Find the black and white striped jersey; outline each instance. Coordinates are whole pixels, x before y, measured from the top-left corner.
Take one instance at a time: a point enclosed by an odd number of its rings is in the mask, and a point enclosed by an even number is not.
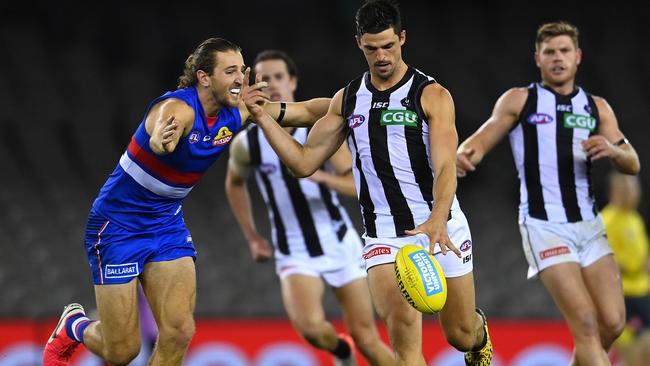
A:
[[[594,218],[597,214],[591,183],[591,163],[580,143],[598,131],[599,115],[593,97],[578,86],[570,95],[561,95],[539,83],[533,83],[528,88],[528,96],[518,122],[509,134],[511,146],[520,181],[520,214],[523,218],[527,215],[535,218],[555,222],[576,222]]]
[[[244,131],[247,148],[250,154],[251,164],[255,169],[257,183],[267,207],[270,221],[272,225],[272,240],[277,253],[299,257],[315,257],[334,252],[339,250],[331,247],[343,245],[342,241],[348,230],[354,230],[346,211],[339,202],[336,192],[321,184],[316,183],[308,179],[296,179],[282,163],[258,126],[252,125]],[[308,130],[303,128],[293,130],[293,136],[301,145],[306,142]]]
[[[424,87],[436,81],[411,66],[403,77],[395,86],[381,92],[372,86],[368,71],[345,87],[341,113],[349,127],[348,143],[353,157],[353,171],[367,237],[394,237],[405,236],[404,231],[411,229],[427,220],[431,212],[433,202],[433,174],[430,157],[428,123],[422,110],[420,98]],[[459,207],[454,196],[452,209]]]

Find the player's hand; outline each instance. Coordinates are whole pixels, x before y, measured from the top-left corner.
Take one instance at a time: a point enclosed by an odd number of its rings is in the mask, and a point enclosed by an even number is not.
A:
[[[583,141],[582,142],[582,146],[590,160],[593,161],[598,160],[604,158],[615,158],[621,150],[614,145],[609,142],[604,136],[600,135],[594,135]]]
[[[428,220],[411,230],[407,230],[404,232],[408,235],[415,235],[419,233],[425,233],[429,238],[430,242],[430,246],[429,250],[432,255],[437,244],[439,246],[443,255],[446,255],[449,250],[456,254],[460,259],[461,255],[460,252],[451,241],[448,235],[446,225],[446,220],[441,220],[430,217]]]
[[[167,154],[173,152],[179,140],[183,130],[178,122],[176,121],[174,116],[171,116],[164,120],[160,119],[155,123],[151,138],[151,145],[153,151],[159,154]]]
[[[475,164],[471,161],[474,156],[475,152],[474,148],[461,147],[457,150],[456,161],[456,169],[458,177],[462,177],[466,176],[468,172],[472,172],[476,169]]]
[[[266,239],[258,235],[254,235],[249,241],[249,245],[252,257],[255,262],[265,262],[271,259],[273,253],[273,249]]]
[[[255,120],[264,113],[265,113],[263,108],[265,104],[269,102],[269,96],[263,89],[267,87],[268,83],[261,80],[261,74],[257,74],[255,84],[251,85],[249,82],[250,76],[250,67],[245,70],[244,81],[240,93],[241,97],[247,108]]]

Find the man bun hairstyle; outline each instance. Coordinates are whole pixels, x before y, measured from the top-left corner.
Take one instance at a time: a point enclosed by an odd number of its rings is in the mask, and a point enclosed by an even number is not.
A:
[[[207,75],[212,75],[216,62],[215,52],[226,52],[230,51],[241,52],[241,48],[235,44],[227,40],[220,38],[209,38],[199,45],[192,54],[191,53],[185,62],[183,73],[178,79],[178,89],[189,87],[194,85],[198,82],[196,72],[200,70],[204,71]]]
[[[391,26],[397,35],[401,34],[402,27],[400,11],[396,2],[392,0],[368,0],[357,12],[355,18],[357,36],[361,37],[365,33],[375,34],[384,31]]]

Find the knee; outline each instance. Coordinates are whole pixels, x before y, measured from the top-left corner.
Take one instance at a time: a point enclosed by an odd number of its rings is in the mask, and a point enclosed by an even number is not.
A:
[[[107,345],[105,352],[105,358],[110,364],[117,365],[128,365],[132,360],[136,358],[140,351],[140,341],[138,337],[133,339],[125,340],[121,342]]]
[[[360,324],[355,324],[350,326],[350,335],[353,339],[357,347],[364,353],[371,353],[372,349],[380,342],[378,334],[373,324],[364,322]]]
[[[568,323],[573,324],[573,328],[572,330],[575,336],[581,338],[593,338],[599,336],[599,328],[598,324],[597,315],[595,311],[589,309],[580,312],[576,315],[574,320]]]
[[[310,317],[306,316],[304,317],[300,317],[292,320],[293,325],[295,328],[307,342],[315,346],[319,346],[323,333],[325,319],[318,317]]]
[[[190,344],[195,332],[195,324],[192,317],[185,319],[178,319],[166,322],[159,328],[159,342],[160,344],[179,349],[185,349]]]
[[[604,317],[600,326],[601,328],[601,336],[603,344],[607,349],[621,334],[626,324],[625,315],[624,313],[619,313],[615,314],[611,314]]]
[[[448,343],[459,351],[464,352],[470,351],[475,345],[477,341],[477,332],[482,332],[482,327],[476,329],[473,323],[467,322],[461,322],[445,329],[445,337]]]

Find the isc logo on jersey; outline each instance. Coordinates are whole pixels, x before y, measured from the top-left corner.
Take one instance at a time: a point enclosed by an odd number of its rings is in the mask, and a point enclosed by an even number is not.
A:
[[[404,125],[413,127],[417,127],[418,116],[415,112],[408,110],[382,110],[380,118],[380,123],[382,126],[395,125]]]
[[[594,117],[586,115],[570,114],[564,114],[564,128],[577,128],[586,129],[590,131],[594,131],[596,127],[596,120]]]
[[[439,312],[444,306],[447,298],[447,285],[442,269],[434,257],[421,247],[409,244],[401,248],[396,255],[395,266],[395,272],[397,281],[403,296],[409,304],[422,313],[431,314]]]

